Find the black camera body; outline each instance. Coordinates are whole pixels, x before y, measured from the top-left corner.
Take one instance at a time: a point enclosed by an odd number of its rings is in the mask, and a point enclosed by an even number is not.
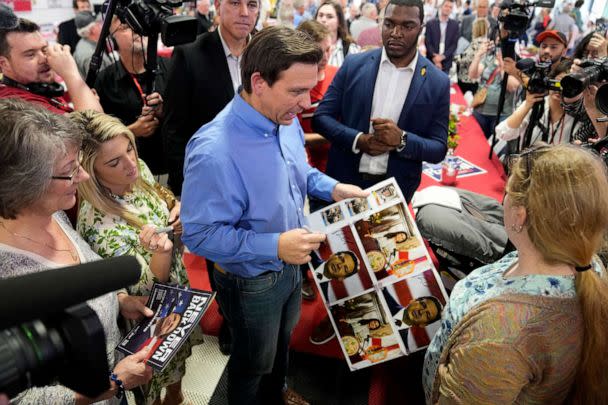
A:
[[[561,81],[564,96],[570,98],[575,97],[582,93],[585,89],[591,85],[600,84],[608,79],[608,57],[597,59],[588,59],[581,62],[580,66],[582,70],[565,76]],[[597,90],[595,101],[597,107],[603,114],[608,115],[608,86],[604,85]]]
[[[142,36],[148,37],[160,33],[163,43],[167,46],[173,46],[191,42],[196,38],[197,30],[197,21],[195,17],[173,15],[173,8],[181,6],[182,1],[140,0],[135,0],[131,2],[128,0],[120,0],[116,10],[116,14],[121,21],[129,25],[134,32]]]
[[[531,93],[545,93],[550,90],[561,91],[561,85],[560,81],[548,77],[552,66],[551,62],[536,62],[530,68],[520,70],[529,76],[527,91]]]

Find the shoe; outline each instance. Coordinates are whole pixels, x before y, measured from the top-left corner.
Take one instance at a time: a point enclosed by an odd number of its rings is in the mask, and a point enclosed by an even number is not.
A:
[[[301,289],[302,297],[305,300],[310,301],[314,301],[316,297],[316,294],[311,282],[310,281],[307,277],[304,277],[302,281],[302,285]]]
[[[299,394],[290,388],[288,388],[283,392],[282,397],[283,401],[285,405],[309,405],[311,404],[307,401]]]
[[[231,335],[230,330],[225,320],[221,326],[219,336],[219,347],[222,354],[226,355],[230,355],[231,347]]]
[[[325,316],[317,325],[313,331],[309,339],[311,343],[317,345],[321,345],[326,343],[331,340],[335,336],[335,332],[333,327],[330,321],[329,316]]]

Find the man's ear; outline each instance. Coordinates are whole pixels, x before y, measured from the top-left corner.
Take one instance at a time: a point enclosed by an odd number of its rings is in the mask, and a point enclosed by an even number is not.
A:
[[[0,72],[6,73],[8,69],[9,71],[10,69],[10,62],[7,56],[0,56]]]
[[[251,76],[251,85],[253,94],[257,95],[259,96],[265,89],[269,87],[267,82],[264,80],[259,72],[254,72]]]
[[[220,5],[221,1],[219,0],[214,0],[215,15],[218,16],[220,16]],[[226,1],[228,0],[224,0]]]

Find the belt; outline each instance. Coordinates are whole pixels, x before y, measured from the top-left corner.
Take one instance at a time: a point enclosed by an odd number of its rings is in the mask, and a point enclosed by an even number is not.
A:
[[[366,181],[371,181],[378,182],[386,179],[388,175],[384,174],[373,174],[361,172],[360,174],[362,179]]]

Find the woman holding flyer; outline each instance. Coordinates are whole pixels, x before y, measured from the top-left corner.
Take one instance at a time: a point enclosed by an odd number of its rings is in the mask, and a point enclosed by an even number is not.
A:
[[[179,203],[172,194],[157,183],[145,163],[138,157],[133,133],[116,118],[92,111],[72,113],[70,118],[82,127],[86,134],[83,146],[82,166],[90,172],[91,180],[80,184],[78,188],[82,200],[78,216],[78,231],[97,253],[104,257],[131,255],[137,257],[143,267],[140,282],[129,289],[132,295],[149,295],[154,282],[167,283],[188,287],[189,283],[182,259],[182,249],[177,246],[182,229],[179,219]],[[202,332],[198,329],[192,333],[188,342],[163,372],[155,375],[146,393],[146,403],[160,403],[160,394],[163,387],[168,388],[163,404],[180,404],[184,399],[181,390],[181,380],[185,372],[185,359],[190,356],[192,346],[202,342]]]
[[[99,256],[95,254],[71,226],[64,211],[73,207],[76,202],[76,187],[90,177],[79,163],[79,152],[83,136],[79,129],[62,116],[53,114],[37,106],[14,99],[0,99],[0,140],[2,147],[0,154],[0,248],[0,278],[7,278],[99,260]],[[124,389],[132,389],[149,381],[152,375],[151,368],[145,365],[145,352],[129,356],[118,362],[114,350],[120,339],[120,333],[117,323],[119,312],[126,318],[133,319],[154,314],[140,300],[123,292],[109,293],[86,302],[95,311],[104,329],[109,366],[113,374],[107,381],[112,387],[97,398],[89,398],[58,384],[32,388],[20,393],[12,399],[12,403],[35,404],[87,404],[91,403],[116,404]]]
[[[608,404],[608,360],[605,355],[608,351],[608,321],[608,283],[605,269],[597,256],[608,228],[608,179],[605,165],[595,156],[581,148],[564,145],[550,146],[538,145],[525,151],[516,158],[506,187],[504,223],[507,234],[517,250],[495,263],[478,269],[456,284],[444,313],[440,329],[433,338],[426,355],[423,379],[427,403],[545,403]]]

